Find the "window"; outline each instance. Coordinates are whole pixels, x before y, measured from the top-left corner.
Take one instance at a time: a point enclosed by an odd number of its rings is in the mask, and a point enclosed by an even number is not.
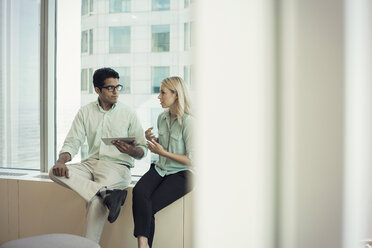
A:
[[[86,69],[82,69],[81,72],[81,91],[84,92],[88,90],[88,76],[87,74],[88,70]]]
[[[110,27],[109,30],[109,52],[112,53],[129,53],[131,49],[131,28],[126,26],[122,27]]]
[[[120,77],[119,81],[124,87],[120,93],[119,100],[134,109],[138,115],[144,129],[155,126],[158,114],[163,111],[157,98],[161,80],[172,75],[184,76],[184,65],[188,66],[193,63],[191,54],[184,50],[184,23],[188,23],[190,28],[191,16],[188,11],[170,10],[168,1],[153,1],[161,6],[166,3],[168,11],[153,12],[147,3],[152,4],[152,1],[136,1],[134,6],[133,1],[93,0],[94,4],[98,6],[105,3],[108,7],[96,8],[96,15],[92,16],[87,14],[82,16],[79,1],[57,1],[57,11],[57,49],[56,120],[56,149],[54,153],[58,154],[73,120],[80,107],[98,99],[92,81],[92,76],[95,70],[104,67],[111,67],[119,73]],[[132,175],[141,175],[148,170],[151,161],[157,158],[149,152],[146,158],[135,161],[135,166],[132,170]],[[76,157],[74,157],[72,162],[78,162],[88,154],[88,148],[85,143]],[[170,48],[170,28],[182,25],[175,29],[173,40],[177,46]],[[181,10],[185,0],[176,0]]]
[[[170,0],[152,0],[152,10],[155,11],[160,11],[169,10],[170,8]]]
[[[89,15],[94,13],[93,10],[93,0],[82,0],[81,3],[81,14],[82,16],[86,15],[90,14]]]
[[[89,93],[91,94],[95,92],[94,90],[93,79],[93,69],[91,68],[89,68],[89,74],[88,78],[87,82],[88,80],[89,89]]]
[[[169,52],[170,50],[170,25],[153,25],[152,28],[152,52]]]
[[[194,28],[194,22],[191,22],[190,25],[190,47],[194,46],[195,45],[195,41]]]
[[[87,53],[88,51],[88,31],[83,31],[81,34],[81,53]]]
[[[193,89],[193,85],[195,76],[194,75],[195,71],[194,69],[194,65],[190,65],[189,76],[189,83],[188,81],[191,90]]]
[[[169,67],[162,66],[160,67],[152,67],[151,82],[152,80],[152,93],[159,93],[160,91],[160,87],[162,80],[168,77],[169,77]]]
[[[110,13],[115,13],[130,12],[131,10],[131,0],[110,0]]]
[[[93,31],[91,28],[89,31],[89,54],[93,54]]]
[[[89,52],[89,54],[93,54],[93,31],[91,28],[90,30],[86,30],[81,32],[81,53],[86,54]]]
[[[0,0],[0,109],[0,167],[19,168],[36,169],[40,169],[40,57],[40,12],[41,8],[40,1],[20,0],[16,0],[8,1]]]
[[[184,77],[183,78],[185,83],[188,84],[189,84],[189,70],[188,66],[184,66]]]
[[[189,40],[190,42],[190,35],[189,37],[190,32],[189,27],[189,23],[184,23],[184,50],[187,51],[189,49],[190,45]]]
[[[131,83],[130,78],[130,68],[128,67],[114,67],[111,69],[113,69],[119,73],[119,84],[123,85],[124,86],[123,89],[118,93],[124,94],[122,93],[129,94],[130,92],[130,87]]]

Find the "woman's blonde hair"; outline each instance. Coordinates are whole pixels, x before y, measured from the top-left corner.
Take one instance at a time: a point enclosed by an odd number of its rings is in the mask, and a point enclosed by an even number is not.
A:
[[[191,104],[189,95],[187,87],[184,82],[183,79],[177,76],[173,76],[164,79],[161,84],[172,92],[176,94],[177,95],[177,99],[175,103],[176,107],[174,108],[175,112],[174,114],[176,115],[180,124],[182,123],[182,118],[184,114],[185,113],[191,115]]]

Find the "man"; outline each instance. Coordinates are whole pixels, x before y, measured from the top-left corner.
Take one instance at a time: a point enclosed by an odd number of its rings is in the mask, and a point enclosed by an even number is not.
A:
[[[134,159],[140,159],[146,156],[147,150],[143,129],[134,111],[125,104],[118,102],[119,92],[123,86],[118,84],[119,74],[111,68],[102,68],[95,71],[93,81],[95,91],[98,95],[98,100],[82,107],[77,114],[60,152],[58,160],[49,173],[51,180],[78,193],[87,203],[87,210],[84,236],[98,243],[102,233],[108,208],[109,212],[108,219],[110,223],[114,222],[118,216],[127,194],[126,189],[132,180],[130,170],[134,165]],[[66,165],[77,153],[86,138],[88,145],[88,158],[79,163]],[[117,137],[135,137],[135,142],[129,144],[122,141],[113,141],[111,145],[106,145],[100,138],[115,138]]]

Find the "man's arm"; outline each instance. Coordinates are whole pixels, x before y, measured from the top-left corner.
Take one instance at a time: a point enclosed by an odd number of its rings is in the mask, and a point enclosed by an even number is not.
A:
[[[68,169],[65,163],[69,161],[71,161],[71,157],[70,153],[66,152],[60,154],[58,159],[52,169],[54,175],[59,176],[64,176],[67,178],[69,178],[69,174]]]

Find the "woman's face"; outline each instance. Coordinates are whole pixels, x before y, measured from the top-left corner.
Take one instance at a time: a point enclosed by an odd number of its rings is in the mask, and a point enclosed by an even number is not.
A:
[[[177,98],[177,97],[176,93],[174,93],[167,88],[162,85],[160,89],[160,92],[158,98],[160,101],[160,105],[161,103],[162,108],[170,108],[175,102]]]

